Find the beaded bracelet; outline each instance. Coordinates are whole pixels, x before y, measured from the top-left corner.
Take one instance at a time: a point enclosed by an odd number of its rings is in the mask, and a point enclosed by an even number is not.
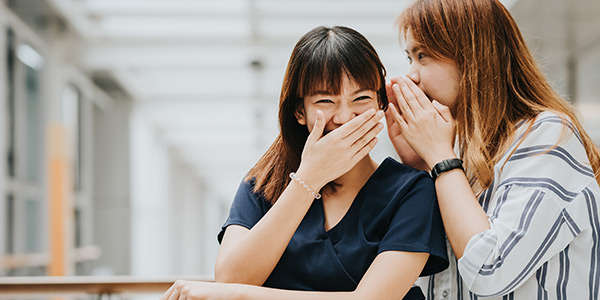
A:
[[[297,181],[300,184],[314,197],[312,198],[319,199],[321,198],[321,195],[317,192],[314,191],[309,185],[304,182],[301,178],[297,177],[295,172],[291,172],[289,175],[290,178]]]

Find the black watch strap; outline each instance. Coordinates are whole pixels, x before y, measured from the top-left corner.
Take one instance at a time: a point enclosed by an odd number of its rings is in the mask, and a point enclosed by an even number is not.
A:
[[[457,158],[453,158],[451,159],[447,159],[442,161],[438,163],[432,168],[431,172],[431,176],[434,180],[441,174],[448,171],[459,168],[463,170],[464,170],[463,166],[463,162],[461,159]]]

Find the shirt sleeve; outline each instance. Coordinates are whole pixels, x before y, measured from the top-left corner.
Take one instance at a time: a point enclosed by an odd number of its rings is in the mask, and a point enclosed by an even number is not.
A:
[[[481,296],[498,297],[513,291],[529,278],[542,265],[560,252],[587,226],[581,217],[581,209],[584,199],[583,190],[595,179],[580,138],[577,132],[570,123],[553,114],[545,114],[539,115],[528,134],[524,129],[521,137],[507,153],[512,153],[502,158],[495,168],[495,179],[490,188],[482,193],[479,200],[487,214],[491,228],[476,235],[468,242],[463,255],[458,263],[460,274],[469,290]]]
[[[226,229],[230,225],[239,225],[250,229],[262,218],[269,206],[267,202],[260,196],[253,192],[254,180],[252,179],[248,181],[244,181],[240,184],[233,201],[230,210],[229,215],[217,237],[218,242],[221,243],[223,237]]]
[[[402,192],[397,196],[399,199],[390,225],[379,246],[378,253],[392,250],[397,251],[420,252],[425,252],[431,254],[420,276],[433,274],[441,271],[447,268],[448,262],[446,249],[445,236],[436,196],[435,189],[432,179],[425,173],[421,171],[412,184],[404,187]]]

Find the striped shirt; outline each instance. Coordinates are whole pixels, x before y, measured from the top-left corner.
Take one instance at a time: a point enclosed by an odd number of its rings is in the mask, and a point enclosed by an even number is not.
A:
[[[446,271],[417,280],[428,299],[516,299],[520,300],[543,299],[600,299],[600,227],[599,210],[600,188],[595,178],[580,137],[574,126],[553,113],[545,112],[538,115],[530,132],[525,134],[529,123],[523,123],[517,130],[517,140],[494,167],[494,180],[491,186],[480,194],[478,200],[488,216],[490,229],[476,235],[467,244],[463,257],[459,260],[449,251],[451,265]]]

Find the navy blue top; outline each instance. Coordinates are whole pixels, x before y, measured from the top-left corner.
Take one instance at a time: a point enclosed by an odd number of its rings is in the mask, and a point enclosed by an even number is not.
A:
[[[420,276],[429,275],[444,270],[448,265],[444,231],[438,206],[433,181],[427,173],[406,166],[388,157],[376,170],[359,192],[348,210],[339,223],[328,231],[324,229],[324,213],[322,200],[315,200],[297,229],[278,263],[264,285],[268,287],[296,290],[327,291],[353,291],[377,255],[385,251],[428,252],[430,256]],[[272,206],[262,195],[253,192],[254,180],[241,183],[233,201],[229,216],[218,235],[218,241],[221,242],[226,228],[230,225],[239,225],[251,229]]]

